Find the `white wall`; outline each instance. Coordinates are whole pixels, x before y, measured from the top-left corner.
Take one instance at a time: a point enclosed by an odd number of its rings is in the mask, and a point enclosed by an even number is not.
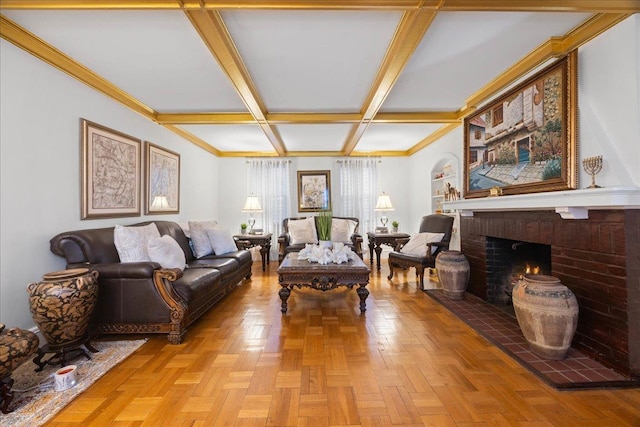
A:
[[[64,260],[49,252],[49,239],[60,232],[77,229],[104,227],[116,224],[130,224],[148,219],[144,217],[136,217],[80,221],[80,119],[84,118],[140,139],[149,141],[181,154],[181,215],[154,215],[153,219],[204,219],[218,216],[218,167],[219,159],[106,97],[26,53],[4,40],[0,40],[0,182],[1,186],[0,201],[0,321],[10,327],[31,328],[34,324],[29,309],[26,288],[29,283],[40,280],[44,273],[65,269]]]
[[[579,159],[602,154],[604,159],[603,171],[597,176],[597,183],[602,186],[627,185],[640,185],[640,115],[640,14],[635,14],[613,28],[579,49],[578,81],[579,129]],[[590,185],[590,176],[583,171],[580,159],[580,189]]]

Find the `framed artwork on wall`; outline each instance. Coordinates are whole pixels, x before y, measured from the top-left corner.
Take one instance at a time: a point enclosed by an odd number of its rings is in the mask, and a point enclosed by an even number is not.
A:
[[[298,198],[298,212],[304,212],[323,211],[331,209],[331,193],[330,170],[323,170],[321,171],[297,171]]]
[[[81,219],[90,219],[139,216],[141,211],[140,207],[141,169],[141,144],[140,140],[81,118],[82,135],[81,148]]]
[[[147,141],[145,144],[145,214],[170,214],[179,213],[180,201],[180,155],[172,151],[165,149]]]
[[[464,198],[484,197],[495,193],[503,195],[575,189],[577,184],[577,149],[576,145],[577,97],[577,54],[574,50],[570,55],[539,72],[468,117],[464,121],[464,149],[465,163]]]

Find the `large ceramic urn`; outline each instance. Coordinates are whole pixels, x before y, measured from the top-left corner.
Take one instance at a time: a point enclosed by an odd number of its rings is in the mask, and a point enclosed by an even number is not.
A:
[[[39,341],[37,336],[33,332],[16,328],[5,330],[5,324],[0,324],[0,411],[5,414],[9,412],[9,405],[13,397],[12,387],[14,382],[10,374],[31,356],[38,348]]]
[[[517,320],[525,338],[533,352],[544,358],[555,360],[561,360],[565,358],[576,330],[578,319],[578,305],[575,295],[555,277],[547,275],[526,274],[523,279],[517,282],[513,289],[512,298]]]
[[[45,338],[52,348],[68,347],[82,343],[86,340],[91,315],[94,309],[98,295],[97,272],[84,268],[66,270],[45,274],[40,282],[28,285],[30,310],[33,318]]]
[[[470,268],[468,260],[460,251],[450,250],[446,250],[439,253],[435,261],[435,267],[444,293],[446,297],[452,300],[459,300],[463,299],[469,282],[470,272]]]

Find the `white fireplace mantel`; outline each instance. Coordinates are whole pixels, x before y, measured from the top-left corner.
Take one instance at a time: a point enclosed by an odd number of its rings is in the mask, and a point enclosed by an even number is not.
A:
[[[458,211],[461,216],[473,216],[474,212],[509,211],[554,210],[564,219],[588,219],[588,210],[599,209],[640,209],[640,187],[634,186],[619,186],[613,187],[560,191],[491,197],[472,199],[466,199],[444,202],[443,209]]]

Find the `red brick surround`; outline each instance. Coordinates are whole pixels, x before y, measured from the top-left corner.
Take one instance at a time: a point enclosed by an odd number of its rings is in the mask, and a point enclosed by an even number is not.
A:
[[[556,212],[546,211],[476,212],[474,217],[461,217],[461,249],[469,260],[471,268],[469,291],[480,298],[487,299],[486,236],[551,245],[552,275],[557,277],[576,294],[580,308],[578,328],[572,345],[602,363],[622,373],[640,377],[640,210],[591,210],[587,220],[563,220]]]

